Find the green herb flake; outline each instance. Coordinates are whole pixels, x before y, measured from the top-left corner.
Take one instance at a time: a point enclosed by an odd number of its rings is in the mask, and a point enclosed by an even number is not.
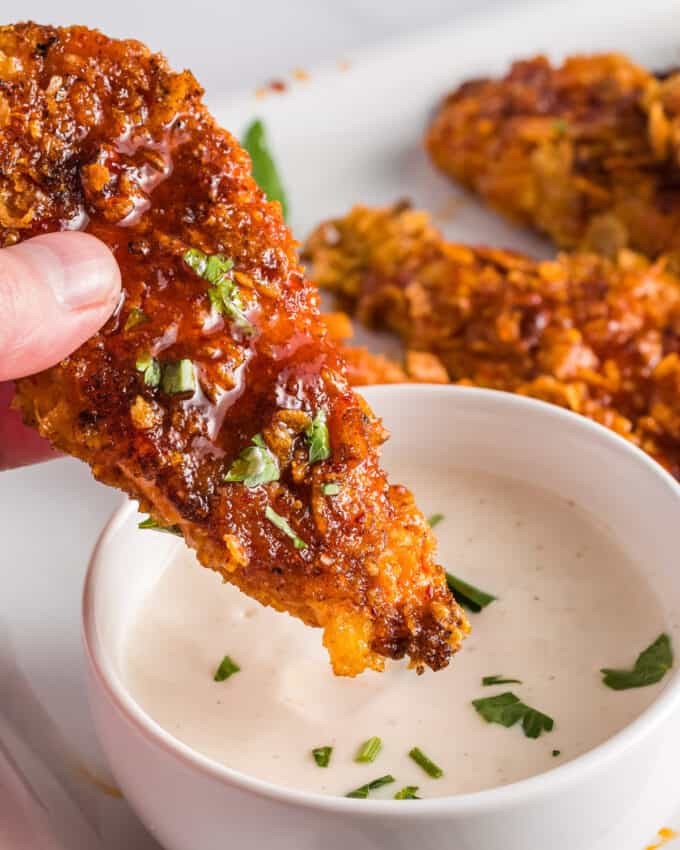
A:
[[[337,495],[340,491],[340,484],[333,482],[329,482],[322,485],[322,491],[323,495],[330,496]]]
[[[195,273],[203,278],[207,262],[208,255],[196,248],[189,248],[183,256],[184,261]]]
[[[234,674],[240,671],[240,666],[236,663],[227,655],[225,655],[213,677],[215,682],[222,682],[229,678]]]
[[[124,325],[124,330],[128,331],[140,325],[150,321],[148,316],[139,308],[131,308]]]
[[[184,358],[178,361],[168,361],[163,364],[161,385],[164,392],[168,394],[176,394],[195,391],[197,383],[196,371],[193,362],[189,359]]]
[[[475,613],[478,613],[498,598],[447,572],[446,577],[447,583],[450,590],[460,605]]]
[[[414,799],[422,799],[416,795],[418,790],[419,790],[419,786],[406,786],[399,791],[395,793],[394,798],[395,800]]]
[[[544,732],[550,732],[554,727],[554,719],[526,705],[515,695],[509,691],[495,696],[477,699],[472,701],[473,706],[483,719],[490,723],[496,723],[507,728],[513,727],[520,719],[525,736],[529,738],[537,738]]]
[[[138,528],[144,530],[153,530],[170,534],[181,537],[182,533],[179,525],[163,526],[159,524],[150,516],[138,523]]]
[[[382,740],[378,737],[372,737],[365,741],[359,749],[355,757],[355,761],[359,763],[372,763],[378,756],[382,748]]]
[[[622,670],[606,668],[601,669],[603,676],[602,682],[608,687],[614,690],[623,690],[648,686],[659,682],[673,665],[673,654],[670,637],[665,633],[660,635],[657,639],[638,656],[632,670]]]
[[[309,460],[310,464],[328,459],[331,455],[329,433],[326,421],[326,414],[325,410],[319,410],[314,417],[312,421],[305,431],[307,437],[309,442]]]
[[[429,517],[427,521],[431,528],[433,528],[443,521],[445,517],[443,513],[435,513]]]
[[[149,353],[143,353],[138,356],[135,364],[137,371],[141,372],[145,384],[152,387],[157,387],[161,381],[161,368],[159,363],[156,359],[151,357]]]
[[[369,796],[370,791],[376,790],[384,786],[395,782],[396,781],[392,775],[385,775],[350,792],[346,796],[349,798],[359,798],[364,799]]]
[[[333,750],[333,747],[329,746],[322,746],[324,747],[319,747],[312,750],[312,755],[318,767],[325,768],[329,766],[330,761]]]
[[[294,531],[286,519],[278,514],[270,506],[266,506],[265,515],[267,519],[292,540],[296,549],[305,549],[309,547]]]
[[[224,479],[228,483],[241,482],[248,488],[253,488],[266,483],[279,480],[280,472],[277,458],[266,445],[261,435],[257,434],[252,439],[253,445],[246,447],[232,463]]]
[[[562,119],[555,119],[552,123],[552,128],[558,133],[562,135],[567,133],[569,126],[566,120]]]
[[[251,157],[253,178],[270,201],[276,201],[280,203],[284,221],[288,219],[288,204],[285,190],[275,163],[270,151],[265,129],[263,122],[259,119],[252,122],[247,129],[242,140],[242,145]]]
[[[239,288],[231,277],[231,273],[234,267],[234,261],[222,254],[208,255],[198,249],[193,248],[186,251],[183,257],[185,263],[198,275],[209,283],[208,295],[212,308],[216,312],[227,316],[239,327],[249,333],[255,333],[255,328],[250,322],[245,314]]]
[[[409,757],[417,764],[432,778],[440,778],[444,775],[444,771],[437,765],[416,746],[409,751]]]
[[[555,750],[552,750],[552,757],[558,757],[561,755],[561,751],[557,749],[553,749]]]
[[[522,684],[522,681],[514,678],[505,678],[501,675],[483,676],[482,683],[483,686],[493,686],[497,685],[513,683]]]

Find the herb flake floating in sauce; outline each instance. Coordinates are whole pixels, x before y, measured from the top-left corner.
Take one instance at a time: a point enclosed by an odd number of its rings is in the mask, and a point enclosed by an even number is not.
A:
[[[556,749],[555,749],[553,750],[552,751],[552,757],[558,757],[561,755],[561,751]]]
[[[349,798],[357,798],[364,799],[369,796],[370,791],[376,790],[388,784],[394,783],[396,781],[392,775],[385,775],[350,792],[345,796]]]
[[[395,800],[414,799],[422,799],[416,795],[418,790],[419,790],[419,786],[406,786],[399,791],[395,793],[394,798]]]
[[[263,121],[257,119],[250,124],[245,133],[242,141],[242,145],[251,157],[253,178],[270,201],[276,201],[280,203],[284,221],[288,220],[289,209],[286,193],[274,160],[271,154]]]
[[[149,318],[140,308],[132,308],[129,313],[124,325],[124,331],[129,331],[140,325],[148,322]]]
[[[331,496],[336,495],[340,492],[340,484],[333,482],[329,482],[322,485],[322,493],[327,496]]]
[[[331,453],[328,428],[326,422],[326,412],[323,410],[319,410],[308,427],[305,432],[309,442],[309,463],[311,464],[328,459]]]
[[[222,254],[207,255],[195,247],[186,251],[183,258],[185,263],[200,277],[210,284],[207,294],[214,312],[227,316],[240,328],[250,334],[254,333],[256,329],[250,322],[244,312],[240,291],[231,275],[234,265],[233,260]]]
[[[514,678],[505,678],[501,675],[494,675],[490,676],[486,676],[482,678],[482,686],[491,686],[511,683],[515,683],[522,684],[522,681]]]
[[[181,528],[177,525],[163,526],[159,524],[150,516],[138,523],[138,528],[144,530],[155,530],[161,532],[168,533],[177,536],[182,536]]]
[[[506,692],[495,696],[477,699],[472,701],[473,706],[483,719],[490,723],[495,723],[510,728],[521,720],[524,733],[526,737],[534,739],[539,737],[544,732],[550,732],[554,727],[554,720],[547,715],[526,705],[514,693]]]
[[[659,682],[673,665],[673,655],[670,637],[663,632],[655,641],[640,654],[631,670],[623,670],[604,668],[600,671],[603,675],[603,684],[614,690],[623,690],[648,686]]]
[[[166,394],[177,394],[194,391],[197,385],[196,372],[193,362],[190,359],[184,358],[178,361],[169,361],[163,364],[162,372],[161,387]]]
[[[409,752],[409,757],[417,764],[432,778],[441,778],[445,772],[417,747],[413,747]]]
[[[312,750],[312,755],[317,766],[323,768],[327,768],[329,765],[331,757],[334,748],[330,746],[322,746],[324,747],[319,747]]]
[[[252,444],[244,449],[232,463],[224,479],[227,483],[242,483],[250,489],[266,483],[279,480],[280,474],[278,462],[275,456],[267,447],[261,434],[256,434],[252,439]]]
[[[137,371],[141,372],[145,385],[153,387],[158,387],[161,381],[161,370],[160,365],[156,359],[151,357],[149,353],[146,352],[138,355],[135,365]]]
[[[292,540],[296,549],[304,549],[308,548],[307,544],[295,533],[286,519],[277,513],[269,506],[266,506],[265,515],[267,519]]]
[[[216,671],[213,678],[215,682],[222,682],[229,678],[234,674],[240,671],[240,666],[231,659],[229,655],[225,655],[222,661]]]
[[[355,757],[355,761],[359,763],[373,763],[382,749],[382,740],[378,737],[370,737],[360,748]]]
[[[433,528],[437,525],[444,520],[445,516],[441,513],[435,513],[429,517],[427,521],[431,528]]]
[[[449,589],[459,604],[474,613],[478,613],[484,608],[498,598],[490,594],[447,572],[446,578]]]

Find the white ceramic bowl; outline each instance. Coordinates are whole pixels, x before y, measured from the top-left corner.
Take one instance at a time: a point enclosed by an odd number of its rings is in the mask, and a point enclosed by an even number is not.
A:
[[[673,673],[653,704],[629,726],[592,751],[546,773],[507,786],[471,794],[412,802],[337,798],[278,787],[222,766],[195,752],[157,725],[131,697],[118,671],[121,646],[129,619],[180,543],[168,536],[135,534],[137,518],[132,504],[126,504],[112,517],[94,552],[84,593],[84,637],[88,662],[90,700],[96,727],[115,776],[127,799],[167,850],[262,850],[376,850],[385,848],[431,850],[582,850],[619,824],[649,786],[665,747],[680,734],[680,673]],[[503,393],[465,388],[424,386],[372,387],[364,395],[393,432],[385,451],[386,467],[397,453],[407,450],[413,462],[433,456],[461,459],[461,465],[491,471],[543,486],[574,500],[603,519],[645,570],[664,604],[670,632],[678,645],[680,598],[680,487],[664,470],[630,444],[592,422],[547,404]]]

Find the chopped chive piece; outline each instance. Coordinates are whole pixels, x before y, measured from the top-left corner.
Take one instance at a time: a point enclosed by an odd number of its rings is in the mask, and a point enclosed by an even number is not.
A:
[[[435,513],[429,517],[427,521],[431,528],[433,528],[437,525],[442,521],[443,521],[445,517],[442,513]]]
[[[561,751],[556,749],[555,749],[553,750],[552,751],[552,757],[557,757],[561,755]]]
[[[419,786],[406,786],[399,791],[394,794],[394,799],[398,800],[409,799],[422,799],[416,795],[418,790],[419,790]]]
[[[322,485],[322,491],[323,495],[330,496],[337,495],[340,491],[340,484],[333,482],[329,482]]]
[[[179,525],[163,526],[159,524],[150,516],[138,523],[138,529],[149,530],[154,530],[179,536],[183,536]]]
[[[326,414],[325,410],[319,410],[308,427],[305,432],[309,442],[309,460],[310,464],[329,458],[331,453],[328,428],[326,422]]]
[[[127,331],[132,329],[149,321],[149,317],[139,308],[132,308],[129,313],[124,326],[124,330]]]
[[[277,168],[270,151],[263,122],[259,120],[255,120],[250,124],[245,133],[242,144],[251,157],[253,178],[270,201],[280,201],[282,214],[285,222],[288,216],[288,206],[286,193],[281,181]]]
[[[328,767],[334,747],[329,746],[323,746],[312,750],[312,754],[317,766],[324,768]]]
[[[224,479],[228,483],[241,482],[248,488],[253,488],[265,483],[278,480],[280,475],[278,462],[276,457],[265,444],[261,435],[257,434],[252,439],[253,445],[246,447],[232,463]]]
[[[229,678],[235,673],[239,672],[241,668],[227,655],[225,655],[214,675],[214,682],[221,682]]]
[[[183,257],[185,263],[197,274],[209,283],[208,296],[212,307],[216,312],[229,316],[236,325],[249,333],[253,333],[255,329],[248,319],[244,312],[239,288],[230,276],[234,266],[233,260],[221,254],[208,255],[197,249],[193,248],[186,251]]]
[[[360,798],[364,799],[368,797],[370,791],[376,790],[388,784],[395,782],[394,776],[389,775],[385,775],[350,792],[346,796],[349,798]]]
[[[307,544],[295,533],[286,519],[278,514],[269,506],[267,506],[265,512],[265,516],[281,531],[292,540],[296,549],[304,549],[308,548]]]
[[[670,637],[666,634],[662,634],[638,656],[632,670],[621,670],[604,668],[600,671],[603,675],[602,683],[613,690],[622,690],[647,686],[658,683],[673,665],[673,654]]]
[[[194,391],[197,385],[196,372],[193,362],[189,359],[184,358],[178,361],[168,361],[163,365],[161,386],[164,392],[168,394],[175,394]]]
[[[475,613],[478,613],[496,599],[496,597],[447,572],[446,577],[447,583],[450,590],[460,605]]]
[[[443,770],[424,754],[418,747],[414,747],[409,753],[410,758],[415,762],[432,778],[438,778],[442,777],[444,773]]]
[[[517,679],[511,678],[505,678],[501,675],[483,676],[482,683],[483,686],[491,686],[512,683],[517,683],[521,685],[522,681]]]
[[[156,359],[151,357],[150,353],[143,353],[138,356],[135,364],[137,371],[142,372],[144,383],[149,386],[153,387],[157,387],[161,381],[161,370],[160,365]]]
[[[529,738],[537,738],[544,732],[550,732],[554,727],[554,719],[545,714],[524,704],[516,695],[510,692],[506,692],[495,696],[477,699],[472,701],[473,706],[483,719],[490,723],[496,723],[509,728],[521,720],[525,736]]]
[[[382,748],[382,740],[378,737],[372,737],[362,744],[355,757],[355,761],[361,763],[372,763],[376,759]]]

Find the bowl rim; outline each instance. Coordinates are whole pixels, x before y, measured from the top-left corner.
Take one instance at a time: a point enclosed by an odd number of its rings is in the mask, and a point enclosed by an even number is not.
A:
[[[463,794],[421,799],[406,807],[397,799],[353,799],[290,788],[260,779],[224,765],[194,750],[161,727],[131,695],[103,648],[97,629],[94,606],[100,576],[103,570],[102,556],[136,507],[136,502],[126,500],[114,512],[100,534],[89,561],[82,597],[82,638],[90,674],[119,715],[148,741],[185,765],[218,782],[277,802],[304,808],[362,817],[400,817],[417,818],[488,813],[524,803],[536,803],[538,797],[559,793],[585,775],[600,768],[642,742],[680,706],[680,667],[676,668],[654,700],[630,723],[599,745],[569,761],[546,771],[510,784]],[[509,407],[522,408],[551,422],[551,428],[561,425],[586,432],[590,439],[628,455],[630,461],[660,479],[680,505],[680,485],[664,468],[631,442],[590,419],[546,402],[502,391],[447,385],[390,384],[360,388],[369,401],[396,392],[409,392],[422,397],[455,395],[460,402],[486,405],[498,412]]]

